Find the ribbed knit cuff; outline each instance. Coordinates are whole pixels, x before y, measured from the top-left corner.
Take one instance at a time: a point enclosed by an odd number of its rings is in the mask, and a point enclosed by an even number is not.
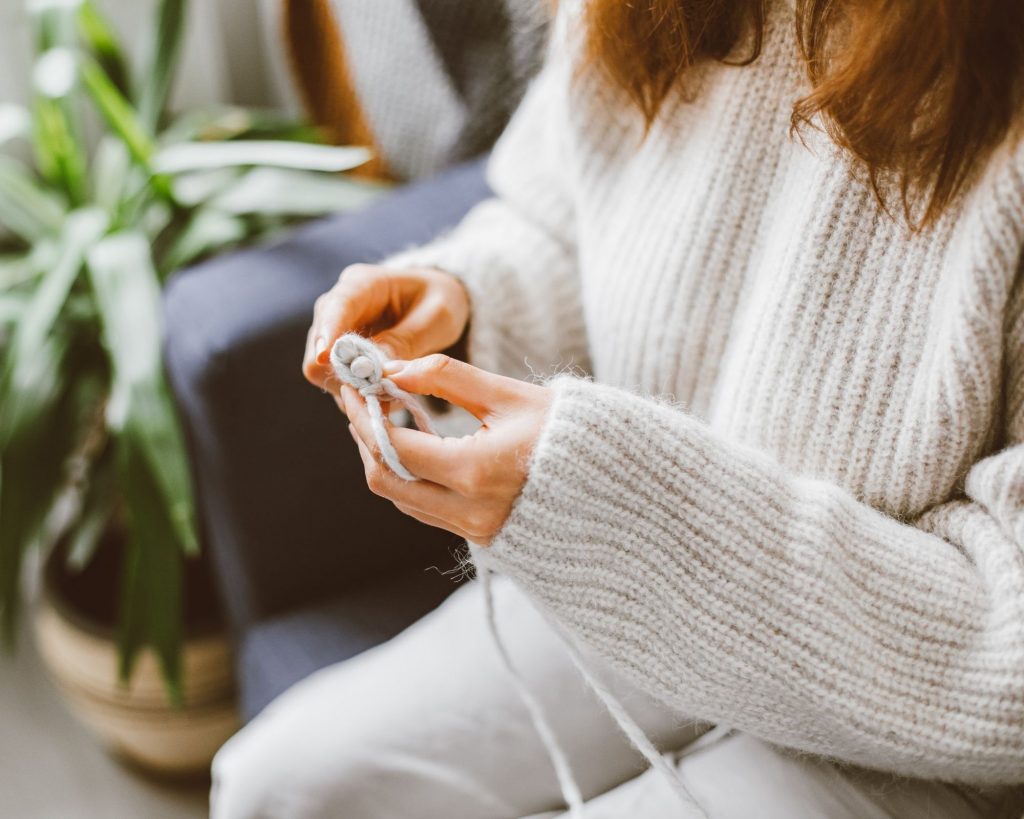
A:
[[[487,550],[489,559],[500,562],[508,573],[539,580],[562,576],[556,564],[586,559],[598,532],[620,540],[625,551],[638,525],[659,507],[670,506],[674,519],[688,514],[687,475],[696,480],[700,458],[701,423],[667,406],[579,378],[560,376],[547,382],[554,392],[553,403],[531,457],[528,479],[502,530]],[[661,413],[672,413],[672,429],[658,421]],[[695,439],[686,441],[687,430]]]

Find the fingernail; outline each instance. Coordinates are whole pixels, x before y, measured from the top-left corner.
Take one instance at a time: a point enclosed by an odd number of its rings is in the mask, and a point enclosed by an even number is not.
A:
[[[405,360],[396,359],[387,361],[384,365],[384,374],[391,376],[400,373],[410,363]]]
[[[324,355],[327,350],[327,342],[325,337],[321,335],[317,337],[314,343],[314,350],[316,359],[320,363],[325,363]]]

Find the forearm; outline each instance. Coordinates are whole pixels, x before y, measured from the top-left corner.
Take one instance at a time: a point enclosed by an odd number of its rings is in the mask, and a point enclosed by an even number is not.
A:
[[[657,697],[695,716],[724,723],[796,749],[917,776],[987,782],[1017,781],[1024,777],[1024,570],[1020,548],[978,503],[957,502],[930,516],[930,532],[892,520],[831,485],[789,475],[762,454],[723,439],[701,422],[676,409],[615,390],[564,378],[534,455],[528,480],[504,529],[479,558],[515,578],[573,634]]]

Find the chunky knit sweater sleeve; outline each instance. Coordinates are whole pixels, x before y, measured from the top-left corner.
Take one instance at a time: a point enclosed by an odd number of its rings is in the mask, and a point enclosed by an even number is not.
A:
[[[488,167],[488,181],[496,195],[475,207],[457,228],[434,242],[390,258],[384,264],[395,268],[434,267],[458,276],[468,290],[473,308],[468,340],[469,360],[484,369],[522,378],[550,367],[588,369],[586,336],[581,307],[570,184],[570,165],[564,143],[568,129],[564,125],[567,107],[561,102],[567,88],[564,62],[554,57],[534,82],[517,114],[497,145]]]
[[[795,749],[916,776],[987,783],[1024,780],[1024,298],[1018,291],[1006,333],[1006,446],[969,469],[962,495],[908,522],[890,518],[829,483],[793,475],[763,454],[726,438],[680,408],[584,380],[562,377],[552,382],[556,399],[532,458],[528,481],[498,539],[476,556],[484,565],[514,577],[563,627],[650,693],[690,714],[725,724]]]

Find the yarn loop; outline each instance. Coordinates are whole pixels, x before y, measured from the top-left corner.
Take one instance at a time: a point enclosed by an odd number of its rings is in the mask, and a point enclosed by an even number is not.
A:
[[[396,401],[407,409],[420,430],[433,434],[437,434],[428,414],[416,396],[403,390],[383,374],[387,358],[383,349],[370,340],[353,333],[349,333],[339,338],[332,347],[329,360],[335,373],[342,382],[356,389],[366,402],[377,447],[386,465],[399,477],[408,481],[417,481],[417,477],[407,470],[401,462],[388,433],[388,420],[381,403],[382,398]]]

